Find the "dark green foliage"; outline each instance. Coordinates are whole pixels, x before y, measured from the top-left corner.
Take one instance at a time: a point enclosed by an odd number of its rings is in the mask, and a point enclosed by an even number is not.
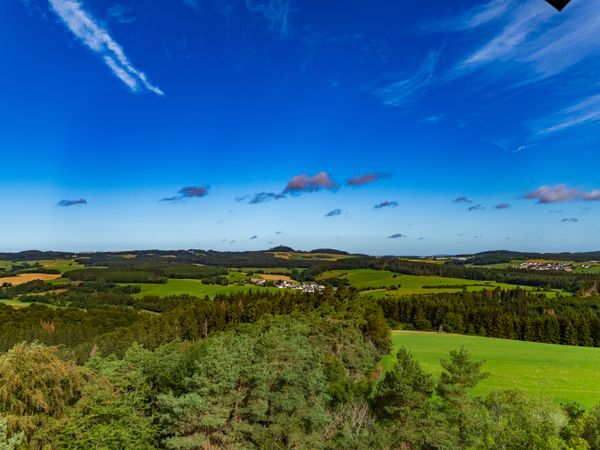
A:
[[[376,300],[381,307],[385,317],[390,323],[407,325],[419,330],[438,331],[440,328],[447,332],[483,335],[492,337],[571,345],[596,346],[600,345],[600,298],[563,297],[559,301],[547,298],[543,295],[516,289],[507,291],[502,290],[400,297],[388,297]]]

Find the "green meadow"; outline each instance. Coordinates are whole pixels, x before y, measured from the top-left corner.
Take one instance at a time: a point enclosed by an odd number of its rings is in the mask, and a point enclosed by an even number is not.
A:
[[[506,289],[514,289],[518,287],[529,290],[534,288],[490,281],[478,281],[463,279],[432,276],[425,276],[398,274],[386,271],[367,269],[345,270],[337,270],[324,272],[319,279],[323,280],[335,277],[348,280],[352,286],[361,289],[372,289],[365,292],[371,295],[380,296],[412,295],[419,294],[460,292],[464,287],[469,291],[492,290],[497,288]],[[547,291],[548,296],[556,296],[556,291]]]
[[[192,279],[169,279],[166,283],[162,284],[146,283],[136,283],[135,285],[141,287],[141,292],[133,296],[139,298],[146,296],[153,296],[162,297],[178,295],[190,295],[200,297],[213,297],[220,294],[230,294],[242,291],[256,290],[276,292],[280,290],[276,288],[258,287],[251,285],[246,285],[242,286],[236,285],[223,286],[219,285],[207,285],[198,280]]]
[[[476,388],[476,394],[484,394],[495,389],[520,389],[535,396],[549,398],[558,403],[576,402],[588,408],[600,403],[600,348],[578,347],[459,335],[421,332],[393,331],[393,352],[382,360],[383,368],[388,369],[393,365],[397,349],[403,346],[409,349],[420,363],[425,371],[438,376],[442,370],[439,362],[441,358],[446,358],[450,350],[466,348],[474,359],[486,361],[482,369],[491,375]]]

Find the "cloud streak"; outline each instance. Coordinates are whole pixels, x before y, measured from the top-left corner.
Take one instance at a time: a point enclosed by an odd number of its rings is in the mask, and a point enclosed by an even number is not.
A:
[[[407,236],[401,233],[395,233],[397,234],[393,234],[389,236],[388,235],[388,239],[393,239],[406,238]]]
[[[395,208],[399,206],[399,203],[396,201],[385,201],[378,204],[374,205],[374,209],[393,208]]]
[[[127,57],[123,49],[95,19],[83,9],[82,4],[77,0],[49,0],[52,11],[57,15],[73,35],[85,46],[100,57],[113,73],[118,78],[133,92],[140,92],[145,90],[163,97],[164,92],[159,88],[151,83],[145,74],[134,67]]]
[[[160,201],[165,202],[178,202],[186,199],[197,198],[201,198],[207,196],[209,190],[209,186],[188,186],[183,188],[178,191],[177,195],[161,199]]]
[[[455,203],[471,203],[474,202],[465,196],[459,196],[452,201]]]
[[[383,179],[389,178],[390,176],[389,174],[378,172],[373,173],[367,173],[363,175],[355,176],[347,179],[345,183],[348,186],[354,187],[358,187],[377,182]]]
[[[342,209],[334,209],[325,214],[324,217],[333,217],[340,216],[342,213]]]
[[[410,76],[379,87],[374,90],[374,94],[386,105],[398,107],[408,106],[413,100],[415,96],[434,82],[434,74],[438,64],[439,58],[439,53],[435,52],[430,52],[416,72]]]
[[[541,136],[563,131],[567,130],[575,126],[584,125],[600,122],[600,94],[596,94],[588,97],[538,122],[536,134]]]
[[[82,199],[70,200],[62,200],[58,202],[58,206],[63,207],[67,207],[79,205],[87,205],[88,203],[86,199],[80,198]]]
[[[262,192],[252,195],[248,203],[251,204],[259,204],[271,201],[276,200],[282,199],[286,197],[284,194],[280,194],[269,192]]]

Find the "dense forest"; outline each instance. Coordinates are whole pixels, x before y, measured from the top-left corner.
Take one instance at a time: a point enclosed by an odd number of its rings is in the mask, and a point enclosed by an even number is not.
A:
[[[484,397],[475,396],[472,389],[487,376],[481,362],[473,361],[466,351],[458,349],[442,361],[442,375],[437,379],[424,372],[408,350],[400,348],[395,365],[383,375],[377,361],[390,351],[389,325],[427,329],[442,326],[450,331],[495,334],[511,328],[495,328],[496,316],[565,320],[599,307],[592,299],[565,299],[550,312],[546,297],[517,290],[428,296],[419,301],[415,298],[373,299],[359,295],[355,289],[327,289],[319,294],[250,292],[217,297],[213,300],[184,297],[140,299],[138,306],[124,300],[132,297],[121,287],[110,283],[89,282],[70,293],[73,303],[98,295],[98,302],[86,303],[85,308],[36,305],[20,309],[0,307],[0,341],[3,345],[0,366],[0,444],[2,448],[213,449],[245,448],[386,449],[600,449],[600,407],[586,411],[573,404],[561,407],[517,391],[496,391]],[[140,305],[166,304],[162,314],[151,314]],[[590,334],[591,344],[596,344],[597,334]]]

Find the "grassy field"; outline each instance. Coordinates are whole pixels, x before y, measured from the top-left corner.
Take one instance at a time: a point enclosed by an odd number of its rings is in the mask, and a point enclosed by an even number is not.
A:
[[[33,263],[39,263],[45,268],[54,269],[58,270],[62,273],[72,270],[84,268],[85,266],[76,262],[73,260],[59,259],[54,260],[46,260],[30,261]]]
[[[84,265],[78,263],[73,260],[69,259],[57,259],[53,260],[39,260],[25,261],[26,263],[31,264],[35,264],[37,263],[41,265],[45,268],[58,270],[62,273],[71,270],[79,269],[84,267]],[[10,269],[15,261],[0,260],[0,268]]]
[[[141,292],[134,295],[134,297],[155,296],[162,297],[176,295],[184,295],[184,294],[201,297],[209,296],[213,297],[219,294],[229,294],[243,291],[253,290],[269,291],[276,292],[280,290],[276,288],[257,287],[250,285],[242,286],[232,285],[228,286],[212,285],[208,285],[202,284],[199,280],[187,279],[170,279],[164,284],[139,283],[134,284],[141,287]]]
[[[486,361],[483,370],[491,373],[490,377],[483,381],[476,391],[477,394],[484,394],[494,389],[520,389],[536,396],[550,398],[559,403],[571,402],[575,401],[586,407],[591,407],[600,402],[600,348],[577,347],[459,335],[417,332],[395,331],[393,335],[394,354],[399,347],[403,346],[411,350],[425,371],[437,375],[441,372],[440,358],[446,358],[450,350],[463,347],[469,351],[473,358]],[[395,360],[392,354],[382,360],[383,368],[390,368]]]
[[[480,281],[432,276],[424,276],[397,274],[391,272],[367,269],[359,269],[343,271],[326,271],[318,278],[322,280],[334,277],[342,278],[348,280],[352,286],[362,289],[370,288],[375,289],[364,292],[376,296],[389,296],[460,292],[465,286],[468,291],[492,290],[496,288],[509,289],[514,289],[518,286],[509,284],[490,281]],[[556,291],[549,291],[546,295],[556,296]],[[521,288],[531,290],[531,287],[521,286]],[[398,286],[401,286],[397,289],[389,289]]]

